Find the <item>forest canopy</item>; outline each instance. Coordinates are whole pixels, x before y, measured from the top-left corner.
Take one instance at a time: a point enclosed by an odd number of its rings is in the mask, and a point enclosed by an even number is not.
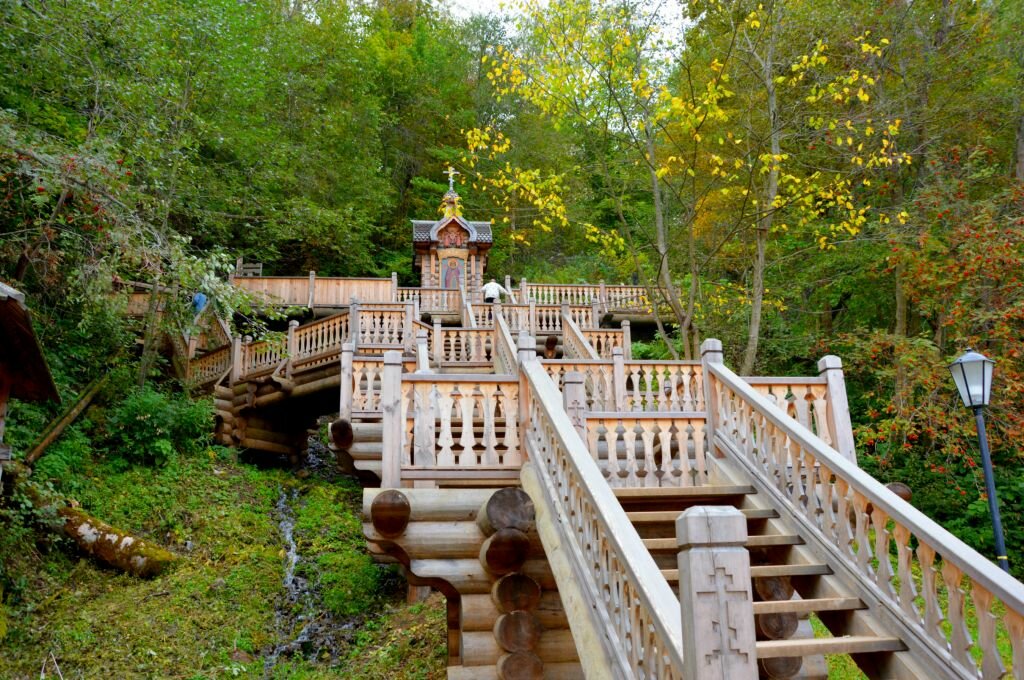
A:
[[[521,0],[503,14],[463,16],[443,3],[391,0],[344,2],[333,0],[97,0],[90,3],[26,0],[0,6],[0,278],[28,293],[52,352],[78,344],[68,384],[84,385],[133,340],[111,316],[109,295],[117,280],[155,282],[184,291],[216,289],[228,311],[255,314],[222,285],[237,257],[264,263],[264,274],[391,275],[415,284],[408,220],[436,217],[448,165],[457,168],[464,214],[496,225],[491,272],[554,282],[639,281],[657,302],[659,334],[636,348],[637,357],[692,357],[702,338],[722,338],[728,361],[747,374],[807,374],[825,352],[843,357],[862,465],[881,477],[911,484],[916,504],[982,550],[991,542],[971,420],[958,402],[944,366],[968,344],[997,361],[991,432],[1010,546],[1024,546],[1024,477],[1018,443],[1024,434],[1024,112],[1024,4],[1012,1],[923,0],[879,3],[806,0],[701,0],[680,4],[601,0]]]

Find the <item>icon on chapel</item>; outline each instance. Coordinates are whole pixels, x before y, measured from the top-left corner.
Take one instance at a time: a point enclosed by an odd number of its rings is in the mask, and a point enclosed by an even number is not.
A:
[[[460,287],[460,282],[462,279],[462,269],[465,261],[453,257],[447,259],[447,265],[445,269],[444,283],[443,287],[447,289],[456,289]]]
[[[415,255],[415,264],[420,270],[422,287],[453,289],[465,287],[468,292],[481,288],[487,263],[487,255],[492,243],[492,228],[490,222],[469,221],[459,214],[459,195],[455,192],[454,181],[458,172],[449,167],[448,172],[449,188],[442,200],[443,217],[437,220],[412,220]]]

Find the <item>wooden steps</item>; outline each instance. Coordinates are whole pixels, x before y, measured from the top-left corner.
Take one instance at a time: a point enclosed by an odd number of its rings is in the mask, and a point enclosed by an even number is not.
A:
[[[831,597],[829,598],[817,598],[754,602],[753,607],[755,615],[784,613],[807,614],[814,612],[856,610],[865,608],[864,603],[857,597]]]
[[[899,638],[883,636],[865,636],[860,635],[825,638],[756,641],[757,655],[759,659],[790,657],[799,657],[812,655],[857,654],[904,651],[906,647]]]
[[[798,535],[749,535],[746,544],[747,549],[754,548],[799,545],[803,544],[803,540]],[[644,545],[652,552],[678,552],[677,540],[672,538],[643,539]]]

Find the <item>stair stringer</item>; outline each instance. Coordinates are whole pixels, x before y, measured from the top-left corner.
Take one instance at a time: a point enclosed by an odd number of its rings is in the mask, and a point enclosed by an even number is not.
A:
[[[819,538],[817,530],[801,515],[792,511],[788,503],[783,501],[777,488],[760,477],[747,463],[738,448],[720,433],[716,433],[710,445],[723,455],[715,457],[715,463],[722,473],[739,483],[750,484],[767,503],[804,541],[804,546],[794,546],[794,550],[805,555],[808,561],[819,561],[827,564],[832,571],[832,577],[842,584],[844,593],[831,587],[821,578],[821,587],[827,591],[815,594],[819,596],[856,596],[866,605],[867,609],[851,611],[847,634],[897,635],[907,647],[907,651],[890,653],[885,667],[861,669],[872,677],[907,679],[929,678],[937,679],[965,680],[969,677],[957,673],[953,665],[935,654],[931,647],[919,643],[917,635],[907,623],[902,612],[893,612],[872,589],[862,581],[846,560],[835,548]]]
[[[607,632],[613,629],[604,612],[591,604],[600,601],[601,596],[591,570],[586,569],[575,541],[562,535],[571,526],[551,501],[555,492],[541,477],[533,463],[527,462],[522,465],[520,476],[523,488],[533,501],[536,512],[536,527],[563,603],[585,676],[589,679],[614,678],[613,668],[624,669],[629,666]]]

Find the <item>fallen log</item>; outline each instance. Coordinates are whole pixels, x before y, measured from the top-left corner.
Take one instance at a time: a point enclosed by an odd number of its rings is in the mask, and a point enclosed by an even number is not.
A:
[[[37,509],[56,507],[56,513],[63,519],[62,530],[82,552],[107,565],[140,577],[150,577],[162,573],[178,558],[174,554],[93,517],[81,509],[72,506],[64,498],[46,498],[31,485],[25,483],[31,474],[31,468],[19,463],[4,464],[4,486],[0,495],[12,493],[16,487]]]
[[[74,541],[80,550],[104,563],[139,577],[152,577],[165,571],[177,558],[165,549],[150,544],[91,516],[78,508],[65,507],[58,510],[58,514],[64,519],[63,532]]]

